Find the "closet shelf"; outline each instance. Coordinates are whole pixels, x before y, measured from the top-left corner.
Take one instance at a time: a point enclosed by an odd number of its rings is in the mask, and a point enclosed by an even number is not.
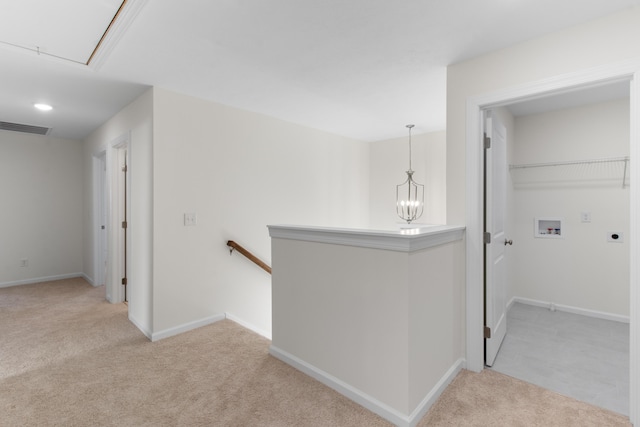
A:
[[[540,163],[522,164],[513,164],[508,166],[510,171],[527,169],[556,167],[569,166],[592,165],[619,164],[617,173],[612,170],[608,170],[608,174],[612,172],[617,176],[621,175],[622,183],[622,188],[625,188],[627,184],[627,178],[629,167],[630,157],[616,157],[612,158],[608,158],[584,160],[566,161]],[[591,169],[594,174],[598,175],[594,169]],[[586,177],[582,176],[584,180]]]
[[[516,169],[557,166],[575,165],[590,164],[602,163],[621,162],[629,162],[629,157],[617,157],[615,158],[606,158],[602,159],[582,160],[571,161],[553,162],[540,163],[524,164],[519,164],[509,165],[509,170]]]

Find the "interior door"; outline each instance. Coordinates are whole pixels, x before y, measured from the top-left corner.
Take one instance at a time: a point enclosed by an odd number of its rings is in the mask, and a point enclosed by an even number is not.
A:
[[[99,174],[100,178],[99,187],[99,192],[100,226],[100,230],[99,234],[100,238],[99,269],[98,275],[99,279],[99,285],[106,285],[108,252],[108,244],[107,225],[108,217],[107,213],[108,207],[106,183],[107,182],[106,163],[106,154],[100,158],[100,170]]]
[[[122,151],[122,160],[123,164],[121,168],[122,174],[122,205],[123,209],[122,214],[122,233],[123,238],[122,245],[122,277],[121,282],[123,286],[124,302],[128,302],[128,287],[127,264],[128,258],[127,254],[128,246],[127,242],[128,234],[128,220],[129,216],[128,207],[128,198],[127,194],[128,186],[127,176],[128,172],[127,151],[126,149]]]
[[[505,248],[512,243],[505,234],[507,161],[506,156],[506,129],[494,115],[487,110],[485,124],[485,136],[489,137],[489,141],[485,145],[485,278],[485,360],[486,366],[492,366],[506,334],[507,323],[506,314],[506,271]]]

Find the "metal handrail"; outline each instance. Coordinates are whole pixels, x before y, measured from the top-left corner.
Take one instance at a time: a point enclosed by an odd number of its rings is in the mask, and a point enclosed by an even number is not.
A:
[[[272,273],[271,267],[258,258],[246,249],[232,240],[228,240],[226,245],[230,247],[230,254],[232,254],[234,250],[236,250],[247,258],[254,263],[270,274]]]

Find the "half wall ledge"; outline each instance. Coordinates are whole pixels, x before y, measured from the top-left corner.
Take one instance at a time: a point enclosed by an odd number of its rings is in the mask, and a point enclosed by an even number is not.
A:
[[[344,228],[334,228],[310,226],[288,225],[268,225],[270,237],[275,238],[341,245],[406,252],[410,252],[428,248],[463,239],[465,226],[429,225],[406,229],[392,230],[375,230]]]
[[[272,355],[317,379],[398,426],[414,427],[464,365],[463,308],[465,265],[464,226],[432,226],[392,231],[279,225],[269,227],[272,246]]]

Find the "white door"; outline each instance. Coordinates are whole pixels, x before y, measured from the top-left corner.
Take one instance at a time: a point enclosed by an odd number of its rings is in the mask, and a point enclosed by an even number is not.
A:
[[[122,191],[121,198],[122,196],[122,244],[121,248],[122,276],[121,282],[123,286],[123,298],[124,302],[128,302],[127,283],[127,264],[128,258],[127,254],[128,248],[127,240],[128,234],[127,226],[129,220],[128,203],[128,193],[129,189],[127,176],[128,172],[128,161],[127,148],[122,151],[121,167]]]
[[[490,143],[485,146],[485,232],[488,233],[485,242],[485,362],[486,366],[492,366],[494,362],[506,333],[506,273],[505,250],[506,246],[511,244],[505,233],[506,201],[506,175],[507,171],[506,150],[506,129],[492,113],[487,110],[486,115],[485,135],[490,137]]]
[[[99,263],[98,261],[99,269],[96,276],[100,279],[98,285],[102,285],[106,284],[107,271],[108,249],[107,223],[108,219],[107,212],[108,203],[107,201],[106,178],[106,154],[101,156],[99,165],[100,169],[99,174],[100,179],[99,186],[99,195],[100,223],[99,225],[100,229],[99,234],[100,238],[99,251]]]
[[[125,262],[130,261],[125,252],[125,248],[130,249],[131,242],[127,243],[124,231],[129,219],[126,207],[129,203],[130,183],[125,183],[123,168],[126,164],[128,135],[117,139],[107,151],[107,181],[109,185],[108,206],[107,212],[108,216],[107,231],[108,238],[107,291],[108,298],[111,303],[119,303],[125,301],[125,288],[123,284],[126,273]]]

